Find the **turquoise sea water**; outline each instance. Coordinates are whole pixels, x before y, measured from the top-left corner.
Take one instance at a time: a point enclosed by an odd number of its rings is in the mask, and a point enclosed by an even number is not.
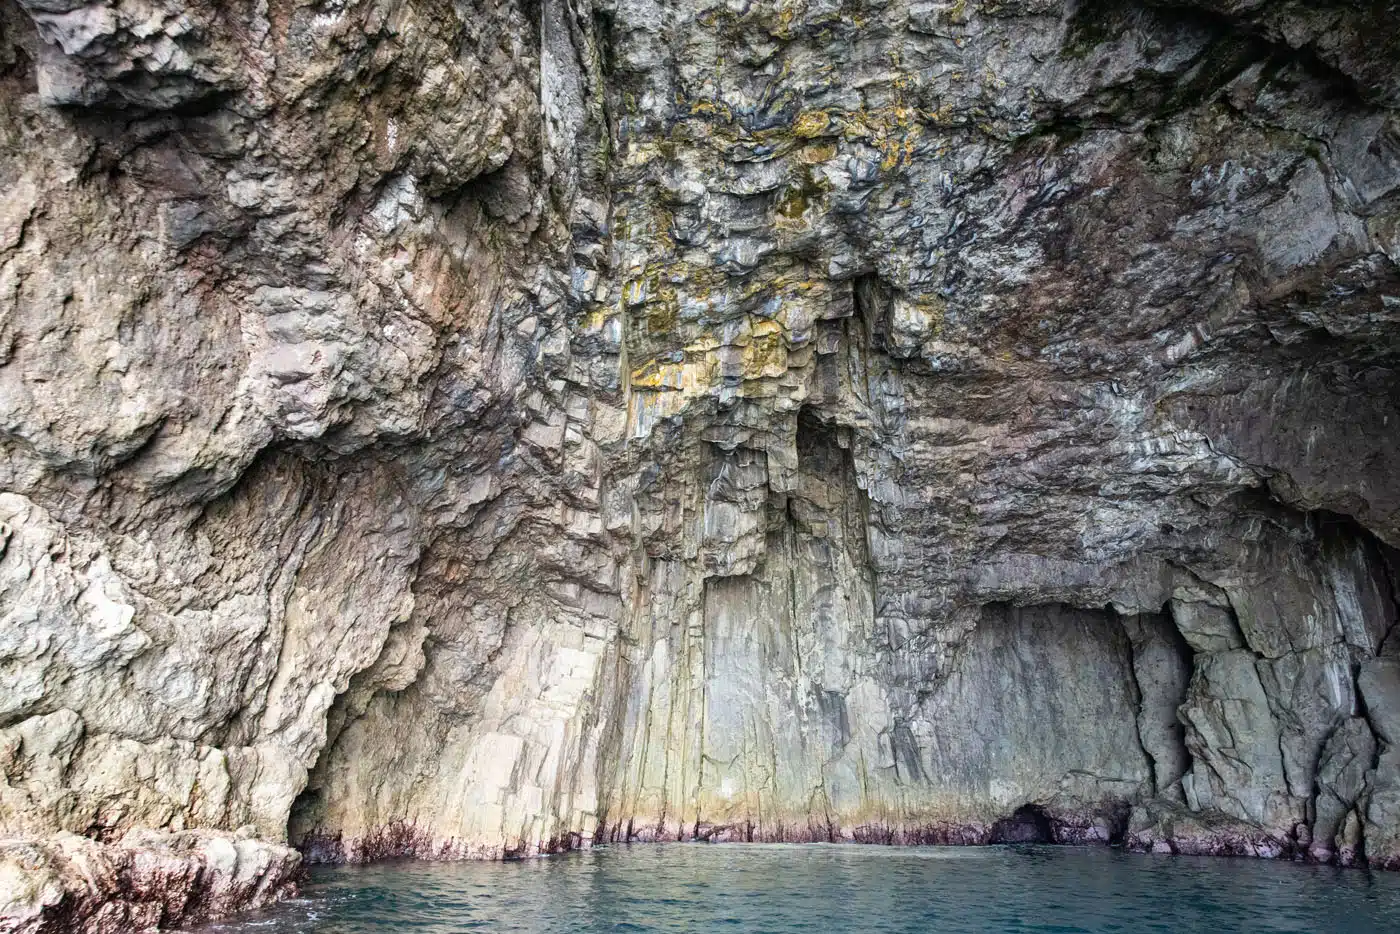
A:
[[[802,932],[853,932],[966,934],[1076,932],[1205,932],[1400,933],[1400,875],[1263,861],[1138,855],[1097,848],[1014,847],[932,848],[671,844],[619,846],[537,860],[502,863],[395,863],[316,869],[300,898],[235,922],[205,926],[199,934],[323,934],[509,932],[588,934],[592,932],[717,932],[783,934]]]

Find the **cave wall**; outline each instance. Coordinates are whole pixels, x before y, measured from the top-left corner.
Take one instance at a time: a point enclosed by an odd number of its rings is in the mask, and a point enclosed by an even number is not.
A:
[[[248,831],[325,859],[526,854],[623,838],[989,840],[1023,806],[1062,840],[1113,839],[1143,848],[1400,862],[1400,637],[1396,633],[1400,524],[1400,91],[1394,3],[783,2],[257,2],[0,0],[0,519],[0,831],[36,838],[68,831],[111,843],[133,829]]]

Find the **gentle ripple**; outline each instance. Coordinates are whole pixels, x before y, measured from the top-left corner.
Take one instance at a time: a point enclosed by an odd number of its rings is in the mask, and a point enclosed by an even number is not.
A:
[[[1400,934],[1400,875],[1261,861],[1137,855],[1103,849],[1036,847],[932,848],[670,844],[613,847],[543,859],[501,863],[381,863],[366,867],[317,868],[300,898],[235,922],[204,926],[200,934],[319,934],[511,932],[732,932],[736,934],[815,932],[958,934],[1081,932],[1211,932]]]

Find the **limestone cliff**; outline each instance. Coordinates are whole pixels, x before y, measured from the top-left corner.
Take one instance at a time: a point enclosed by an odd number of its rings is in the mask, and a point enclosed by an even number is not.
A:
[[[948,0],[93,0],[0,0],[0,835],[28,840],[0,850],[16,930],[87,918],[116,896],[60,881],[84,843],[189,854],[184,876],[229,884],[151,925],[224,911],[253,878],[210,855],[238,845],[273,890],[289,870],[288,841],[313,858],[510,856],[626,839],[978,842],[1032,837],[1197,852],[1291,855],[1400,868],[1400,4],[1383,0]]]

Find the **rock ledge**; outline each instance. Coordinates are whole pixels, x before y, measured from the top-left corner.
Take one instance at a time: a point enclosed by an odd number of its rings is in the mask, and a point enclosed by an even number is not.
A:
[[[42,839],[0,839],[0,933],[9,934],[126,934],[167,929],[223,917],[240,910],[264,906],[295,892],[302,859],[295,850],[239,834],[203,830],[175,832],[132,830],[117,843],[101,843],[69,832]]]

